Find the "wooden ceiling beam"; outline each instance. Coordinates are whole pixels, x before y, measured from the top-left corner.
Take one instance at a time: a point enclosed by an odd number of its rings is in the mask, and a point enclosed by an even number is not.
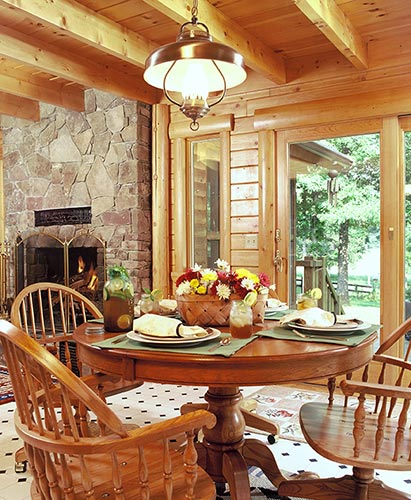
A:
[[[42,80],[36,83],[27,81],[18,74],[14,75],[10,72],[7,74],[2,71],[0,74],[0,92],[4,92],[25,98],[43,102],[81,112],[84,111],[84,92],[81,88],[63,84],[58,82]]]
[[[363,70],[368,68],[367,45],[355,29],[348,18],[333,0],[293,0],[295,4],[304,14],[353,65],[356,69]]]
[[[55,0],[51,2],[47,0],[0,0],[0,5],[21,12],[35,22],[43,24],[64,30],[67,35],[123,60],[143,68],[147,57],[158,45],[140,36],[136,33],[76,2],[69,0]]]
[[[0,115],[2,114],[32,121],[39,121],[40,117],[40,111],[38,102],[3,92],[0,92]]]
[[[159,102],[161,93],[144,82],[142,78],[138,82],[135,76],[132,77],[124,73],[119,72],[117,68],[113,68],[99,64],[89,59],[84,59],[77,54],[72,54],[61,49],[57,49],[36,39],[15,31],[2,27],[0,39],[0,55],[41,70],[69,81],[73,81],[86,87],[100,89],[118,95],[152,104]]]
[[[275,83],[280,84],[286,83],[286,72],[284,59],[276,54],[272,49],[264,44],[250,33],[205,0],[203,0],[199,6],[198,18],[200,22],[206,24],[213,38],[218,41],[236,49],[244,58],[246,65]],[[144,0],[144,2],[180,24],[191,20],[191,3],[186,0]]]

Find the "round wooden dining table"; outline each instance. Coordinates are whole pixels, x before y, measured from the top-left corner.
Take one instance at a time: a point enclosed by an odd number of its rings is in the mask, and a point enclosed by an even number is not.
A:
[[[204,429],[204,438],[199,445],[199,461],[217,484],[228,483],[232,500],[250,500],[248,467],[252,465],[259,467],[274,485],[286,480],[276,463],[273,453],[263,441],[244,437],[245,424],[240,405],[242,397],[239,387],[272,385],[331,378],[355,371],[368,363],[373,356],[373,345],[378,335],[372,334],[358,346],[352,347],[328,343],[305,342],[258,337],[231,356],[187,354],[168,352],[160,350],[132,350],[121,348],[102,348],[91,345],[104,339],[118,335],[114,333],[96,334],[85,333],[87,323],[77,328],[74,333],[79,360],[93,369],[110,374],[118,375],[129,381],[141,380],[158,383],[208,387],[205,397],[209,410],[217,416],[217,425],[212,429]],[[278,323],[268,321],[262,326],[254,326],[255,330],[270,328]]]

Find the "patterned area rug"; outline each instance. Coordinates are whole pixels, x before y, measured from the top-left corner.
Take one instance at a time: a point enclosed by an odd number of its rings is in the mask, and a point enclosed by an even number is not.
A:
[[[9,402],[14,401],[14,397],[12,388],[7,368],[3,366],[0,366],[0,404],[8,403]]]
[[[268,386],[247,397],[247,401],[252,400],[256,401],[255,412],[276,422],[280,427],[280,434],[281,438],[301,442],[305,441],[300,429],[299,420],[299,409],[304,403],[313,401],[324,402],[328,402],[328,392],[317,392],[315,388],[305,390],[276,385],[278,386]],[[340,395],[334,395],[334,402],[342,402],[344,397]]]

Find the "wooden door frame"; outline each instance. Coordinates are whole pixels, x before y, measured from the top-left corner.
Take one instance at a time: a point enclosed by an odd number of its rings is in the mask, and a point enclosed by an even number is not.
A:
[[[167,257],[168,281],[168,295],[174,295],[174,284],[176,277],[191,265],[190,223],[191,217],[188,166],[189,168],[188,153],[191,141],[219,137],[221,142],[220,165],[220,175],[221,187],[220,196],[221,226],[220,230],[222,237],[220,241],[221,245],[221,258],[230,261],[231,245],[231,227],[230,218],[225,215],[230,213],[231,194],[230,184],[230,134],[234,128],[234,114],[229,114],[202,119],[199,131],[192,131],[187,124],[186,120],[170,124],[168,128],[168,134],[171,144],[170,178],[172,179],[170,187],[171,194],[170,199],[171,203],[168,234],[170,253]],[[163,253],[162,258],[167,258]],[[152,281],[156,279],[155,274]],[[171,265],[168,264],[171,258]]]
[[[277,225],[281,228],[281,232],[284,236],[277,247],[282,255],[288,258],[290,228],[289,211],[289,187],[288,157],[289,145],[293,143],[342,136],[358,135],[372,133],[380,133],[380,154],[381,176],[380,196],[381,202],[380,210],[381,258],[380,264],[381,274],[381,323],[383,327],[380,332],[382,340],[404,319],[404,228],[403,165],[401,148],[399,120],[396,116],[378,119],[337,123],[330,127],[326,125],[322,126],[290,129],[277,132],[277,142],[278,160],[275,170],[278,185],[282,186],[276,210]],[[282,291],[282,300],[288,300],[289,272],[288,261],[283,273],[277,275],[278,288]],[[383,264],[387,262],[391,263],[389,269]]]

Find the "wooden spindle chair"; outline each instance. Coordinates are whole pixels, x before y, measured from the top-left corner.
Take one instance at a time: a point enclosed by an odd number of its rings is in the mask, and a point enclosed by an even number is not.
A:
[[[197,463],[197,454],[194,442],[195,431],[203,426],[210,428],[215,424],[215,416],[207,411],[201,410],[135,429],[128,429],[116,415],[96,393],[46,349],[33,339],[7,321],[0,319],[0,338],[8,365],[16,402],[15,428],[24,443],[33,480],[31,494],[33,499],[47,499],[68,498],[75,500],[110,498],[117,500],[198,500],[215,498],[215,486],[212,480]],[[93,436],[87,435],[87,426],[79,426],[76,420],[77,404],[94,416],[99,433]],[[183,454],[173,450],[169,444],[172,439],[179,439],[185,434],[186,444]]]
[[[11,308],[11,322],[40,344],[46,348],[78,376],[88,375],[88,382],[99,394],[103,398],[138,387],[142,382],[128,382],[119,377],[98,373],[92,374],[88,367],[82,366],[77,357],[76,345],[72,334],[75,328],[88,320],[103,318],[102,314],[95,304],[76,290],[60,284],[45,282],[39,282],[26,287],[16,296]],[[16,454],[16,472],[25,472],[26,458],[23,450],[19,450]]]
[[[388,350],[395,344],[400,341],[411,328],[411,318],[395,329],[381,345],[374,355],[370,364],[363,371],[359,382],[352,380],[350,376],[339,384],[345,399],[341,406],[334,403],[307,403],[300,408],[300,423],[303,434],[308,444],[319,454],[332,461],[352,466],[353,474],[338,478],[295,479],[282,482],[278,490],[279,495],[296,496],[316,500],[326,500],[333,498],[340,500],[398,500],[411,499],[410,495],[389,487],[375,477],[375,470],[411,471],[411,420],[408,416],[411,399],[411,364],[410,359],[411,343],[400,358],[388,354]]]

